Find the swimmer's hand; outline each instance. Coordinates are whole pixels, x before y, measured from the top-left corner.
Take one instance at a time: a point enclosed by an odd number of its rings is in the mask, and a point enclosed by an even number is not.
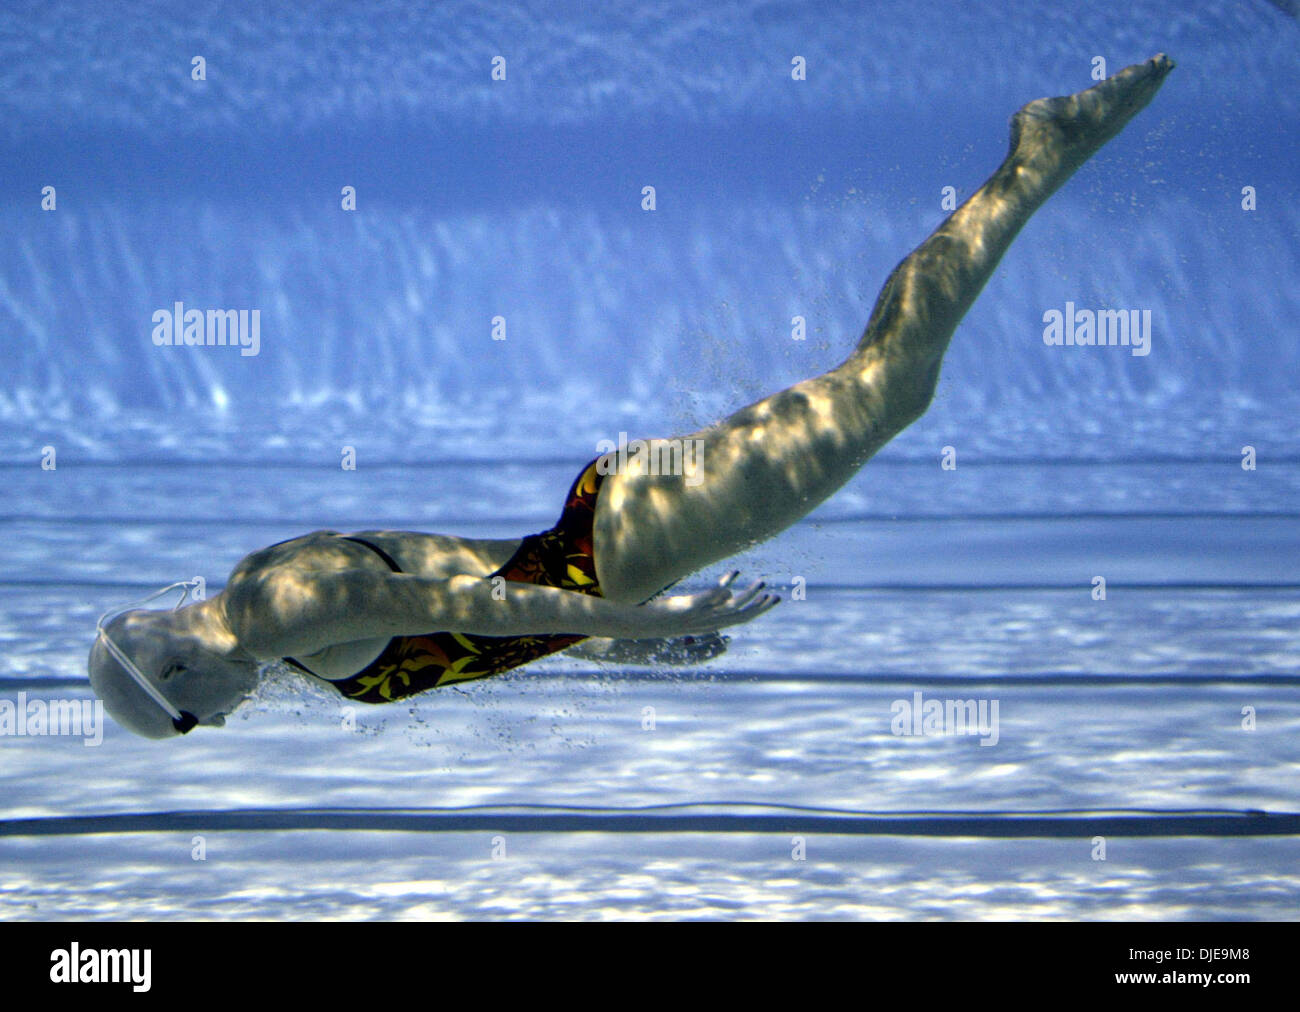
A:
[[[717,588],[702,592],[654,599],[636,609],[644,616],[641,635],[676,636],[710,632],[751,621],[780,602],[778,595],[763,592],[765,584],[759,581],[740,593],[733,593],[730,587],[739,574],[737,570],[724,575]]]

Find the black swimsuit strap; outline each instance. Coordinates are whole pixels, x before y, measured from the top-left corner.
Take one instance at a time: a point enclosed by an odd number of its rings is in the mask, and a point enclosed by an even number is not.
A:
[[[402,572],[397,563],[382,549],[368,541],[360,538],[349,536],[339,536],[344,540],[348,540],[363,545],[376,553],[383,559],[393,572]]]

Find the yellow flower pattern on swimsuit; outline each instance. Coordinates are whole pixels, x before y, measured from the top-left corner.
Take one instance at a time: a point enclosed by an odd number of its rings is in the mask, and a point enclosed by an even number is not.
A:
[[[400,699],[432,688],[488,677],[552,654],[588,638],[582,635],[545,634],[532,636],[491,637],[448,632],[434,632],[416,636],[394,637],[379,657],[358,674],[332,683],[346,697],[361,702],[378,704]],[[552,529],[525,538],[513,557],[492,575],[508,580],[562,588],[600,597],[593,550],[593,527],[595,507],[602,479],[594,461],[583,470],[571,488],[559,521]]]

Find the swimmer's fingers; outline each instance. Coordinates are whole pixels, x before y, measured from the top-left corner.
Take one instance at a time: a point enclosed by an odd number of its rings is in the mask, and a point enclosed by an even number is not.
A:
[[[718,587],[702,593],[676,596],[658,603],[664,618],[671,622],[673,633],[680,635],[696,632],[708,632],[749,621],[773,607],[780,600],[778,595],[763,592],[765,585],[761,581],[738,593],[731,591],[730,587],[738,573],[731,572],[721,580]]]
[[[735,607],[743,607],[749,604],[764,588],[765,584],[760,581],[755,584],[734,601]],[[770,597],[775,595],[766,595]]]
[[[740,597],[714,609],[713,615],[702,617],[699,631],[713,631],[724,627],[748,622],[774,607],[780,600],[779,596],[771,593],[758,594],[762,587],[761,583]]]
[[[723,577],[716,588],[696,593],[676,595],[652,603],[666,612],[679,615],[684,618],[688,616],[705,617],[716,612],[720,613],[740,607],[749,602],[765,586],[761,581],[757,582],[738,597],[729,587],[739,573],[733,572]]]

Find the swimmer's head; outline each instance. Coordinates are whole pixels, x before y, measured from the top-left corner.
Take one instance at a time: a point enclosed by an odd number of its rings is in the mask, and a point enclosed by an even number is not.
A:
[[[196,725],[223,726],[225,717],[251,693],[258,679],[256,662],[236,659],[213,649],[191,609],[170,612],[139,609],[126,612],[104,624],[91,649],[88,662],[91,687],[116,723],[151,740],[178,736]],[[152,693],[140,685],[112,649],[115,645],[153,689]]]

